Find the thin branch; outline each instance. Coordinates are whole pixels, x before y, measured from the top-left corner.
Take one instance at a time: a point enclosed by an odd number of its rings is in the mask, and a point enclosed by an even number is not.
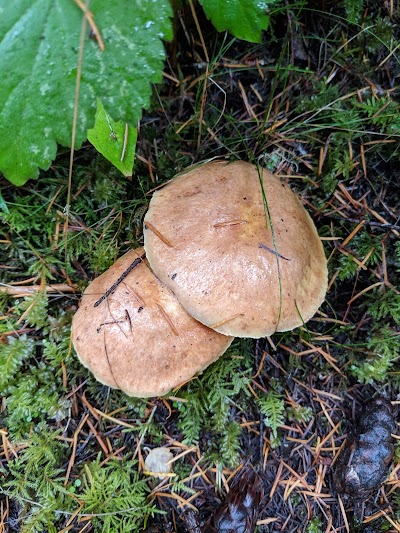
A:
[[[118,286],[128,275],[137,265],[141,263],[144,258],[145,258],[146,254],[144,253],[138,258],[134,260],[131,264],[116,281],[101,297],[100,299],[95,302],[94,307],[96,307],[102,303],[105,299],[115,291]]]
[[[106,50],[99,30],[93,19],[93,14],[84,3],[80,0],[74,0],[74,1],[77,5],[83,12],[88,23],[89,24],[92,31],[93,35],[96,39],[98,43],[100,50],[102,51]]]

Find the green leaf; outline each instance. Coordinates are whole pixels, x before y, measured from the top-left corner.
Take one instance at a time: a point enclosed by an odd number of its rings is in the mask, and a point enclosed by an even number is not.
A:
[[[275,0],[199,0],[206,14],[218,31],[223,31],[228,30],[237,38],[252,42],[261,42],[261,31],[268,29],[269,17],[266,13],[269,5],[278,2]]]
[[[40,168],[47,169],[55,157],[58,143],[70,147],[74,111],[79,47],[83,13],[73,0],[19,0],[10,6],[9,0],[0,0],[0,70],[1,74],[0,93],[0,169],[9,180],[18,185],[25,183],[29,178],[37,177]],[[161,39],[172,39],[171,19],[172,11],[168,0],[147,1],[139,0],[92,0],[90,10],[106,49],[102,52],[96,39],[92,37],[86,24],[75,147],[80,147],[87,137],[87,130],[93,127],[98,97],[112,118],[135,125],[140,118],[142,109],[149,105],[152,83],[161,81],[163,63],[165,52]]]
[[[87,135],[90,142],[102,155],[127,177],[132,175],[133,166],[137,136],[137,128],[130,126],[122,122],[115,122],[108,114],[99,100],[95,120],[95,124],[93,129],[88,130]]]

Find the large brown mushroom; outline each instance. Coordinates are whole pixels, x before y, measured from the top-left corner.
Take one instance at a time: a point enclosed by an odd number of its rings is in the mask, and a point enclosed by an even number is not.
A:
[[[310,319],[324,300],[327,286],[327,264],[322,245],[312,220],[300,201],[287,184],[266,170],[241,161],[228,164],[224,160],[201,165],[182,174],[154,194],[144,221],[145,248],[148,260],[157,277],[176,294],[179,301],[192,316],[214,330],[227,335],[256,338],[295,328]]]
[[[109,269],[91,283],[84,292],[80,307],[73,319],[72,330],[73,343],[80,360],[94,375],[101,382],[113,388],[117,388],[132,396],[145,397],[164,395],[173,388],[189,380],[197,373],[202,371],[228,348],[233,339],[215,332],[193,319],[179,303],[173,293],[156,278],[143,257],[143,248],[131,251],[122,257]],[[138,264],[99,305],[95,305],[136,259]]]

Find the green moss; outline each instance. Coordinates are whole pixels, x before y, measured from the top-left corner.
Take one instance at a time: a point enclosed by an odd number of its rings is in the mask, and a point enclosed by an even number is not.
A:
[[[236,465],[239,457],[239,444],[238,440],[241,430],[237,420],[235,420],[235,412],[246,405],[246,400],[250,393],[248,388],[250,367],[251,343],[243,340],[237,340],[223,357],[206,370],[198,379],[192,381],[181,391],[177,395],[184,401],[175,403],[179,413],[178,426],[183,434],[183,441],[189,444],[198,443],[203,435],[210,431],[214,434],[214,438],[208,444],[206,454],[213,462],[217,462],[223,465],[232,466]]]

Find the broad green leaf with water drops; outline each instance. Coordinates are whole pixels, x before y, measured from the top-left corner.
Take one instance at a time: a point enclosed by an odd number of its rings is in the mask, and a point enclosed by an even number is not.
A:
[[[261,31],[268,29],[269,19],[267,11],[270,6],[278,3],[278,0],[199,0],[206,14],[218,31],[223,31],[228,30],[237,38],[252,42],[261,42]]]
[[[126,123],[113,121],[104,108],[99,100],[96,114],[94,128],[88,131],[88,140],[96,149],[100,153],[127,177],[132,176],[132,171],[133,167],[137,135],[137,128],[130,126]]]
[[[70,146],[74,111],[79,47],[83,13],[74,0],[19,0],[10,6],[10,0],[0,0],[0,170],[9,180],[18,185],[25,183],[29,178],[37,177],[40,169],[47,169],[56,155],[57,145]],[[143,108],[148,107],[152,88],[151,83],[160,82],[165,54],[162,39],[172,39],[171,17],[172,11],[168,0],[91,0],[90,9],[104,44],[103,52],[95,36],[86,23],[75,145],[78,149],[87,137],[87,130],[93,127],[98,97],[112,119],[136,125]]]

